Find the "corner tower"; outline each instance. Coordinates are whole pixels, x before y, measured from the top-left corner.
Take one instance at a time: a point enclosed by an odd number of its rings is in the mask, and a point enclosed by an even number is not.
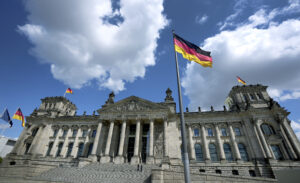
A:
[[[253,108],[265,108],[269,107],[272,102],[275,102],[270,97],[266,91],[267,87],[259,84],[255,85],[251,85],[237,86],[233,87],[228,96],[226,100],[227,105],[228,105],[230,110],[237,111],[244,111]]]
[[[64,97],[60,96],[56,96],[58,97],[48,97],[41,99],[42,102],[39,108],[34,110],[34,112],[30,115],[33,116],[46,116],[50,117],[65,116],[74,116],[76,113],[77,108],[76,107],[73,103]]]

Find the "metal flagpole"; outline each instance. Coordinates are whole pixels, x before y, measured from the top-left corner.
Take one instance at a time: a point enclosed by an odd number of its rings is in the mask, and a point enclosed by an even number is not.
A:
[[[186,135],[185,125],[183,109],[182,104],[182,98],[181,91],[180,78],[178,65],[177,54],[175,48],[175,43],[173,38],[174,45],[175,57],[176,66],[177,78],[178,91],[179,101],[180,114],[181,128],[182,145],[184,156],[184,161],[183,159],[184,165],[184,173],[185,181],[186,183],[190,183],[190,176],[189,163],[189,159],[187,150]],[[174,30],[172,30],[173,36],[174,39]]]

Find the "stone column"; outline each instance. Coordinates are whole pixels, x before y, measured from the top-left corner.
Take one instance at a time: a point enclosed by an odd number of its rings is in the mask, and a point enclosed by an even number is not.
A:
[[[30,155],[36,154],[38,153],[40,149],[39,149],[40,139],[42,132],[43,131],[45,126],[41,125],[40,126],[36,126],[37,129],[38,127],[38,130],[31,144],[31,146],[28,152],[28,154],[32,154]]]
[[[287,119],[285,117],[283,120],[283,126],[284,128],[287,132],[288,138],[289,136],[290,141],[294,148],[294,150],[298,158],[299,160],[300,158],[300,147],[299,142],[297,138],[294,133],[293,129],[291,127],[288,123]]]
[[[232,125],[231,124],[227,125],[229,126],[229,131],[232,144],[234,153],[235,155],[235,159],[238,161],[242,160],[241,159],[241,157],[238,147],[235,137],[235,135],[233,131]]]
[[[119,146],[118,155],[115,160],[115,163],[118,164],[124,163],[123,151],[124,149],[125,136],[126,128],[126,120],[123,120],[122,125],[121,133],[120,137],[120,141]]]
[[[188,126],[189,136],[189,143],[190,157],[191,160],[195,160],[196,159],[195,154],[194,146],[193,137],[193,132],[191,126]]]
[[[209,162],[211,160],[208,146],[206,138],[206,134],[205,127],[204,125],[201,125],[201,129],[202,141],[203,147],[204,149],[205,161]]]
[[[221,162],[225,160],[225,158],[226,160],[225,155],[222,142],[221,141],[219,128],[217,124],[216,123],[215,127],[217,142],[217,143],[219,150],[220,154],[220,158]]]
[[[87,155],[90,143],[89,142],[91,130],[91,128],[89,125],[87,132],[87,134],[84,140],[84,145],[83,156],[86,157],[87,157]]]
[[[80,140],[78,140],[81,134],[81,128],[78,128],[78,129],[74,142],[72,151],[71,155],[74,159],[75,158],[77,157],[78,147],[78,141]]]
[[[285,134],[284,128],[281,122],[280,124],[280,128],[284,141],[286,144],[289,150],[287,150],[287,153],[291,155],[294,159],[297,159],[298,158],[294,150],[293,149],[293,148],[288,138],[287,137],[286,132]]]
[[[164,138],[164,156],[167,157],[169,156],[168,149],[168,140],[167,129],[168,123],[166,119],[164,121],[164,130],[163,128],[164,132],[163,130]]]
[[[23,156],[21,149],[22,151],[22,149],[24,145],[24,141],[27,134],[30,130],[32,126],[30,128],[28,124],[25,124],[25,127],[22,132],[13,148],[11,152],[10,151],[10,155],[20,155],[22,154]]]
[[[100,162],[102,163],[106,163],[110,162],[111,159],[109,154],[110,150],[111,143],[113,132],[114,125],[114,121],[111,121],[110,124],[108,135],[106,143],[105,152],[104,156],[102,157],[101,158]]]
[[[154,158],[153,154],[154,144],[154,120],[152,119],[150,119],[150,126],[149,141],[149,153],[147,159],[147,164],[154,164]]]
[[[266,155],[268,159],[273,159],[273,157],[271,153],[267,143],[263,134],[259,125],[259,121],[261,120],[257,120],[255,123],[255,128],[256,126],[257,131],[262,142],[263,148],[265,149]]]
[[[69,137],[71,136],[71,128],[68,128],[68,129],[64,142],[62,149],[62,154],[61,152],[62,157],[64,157],[65,158],[67,154],[68,145],[69,141]]]
[[[131,164],[138,164],[140,159],[139,158],[139,150],[140,134],[140,119],[138,119],[136,123],[136,133],[135,138],[134,151],[134,155],[131,159]]]
[[[59,128],[53,144],[50,154],[50,156],[55,157],[56,156],[56,152],[58,147],[58,143],[59,139],[58,141],[60,135],[61,135],[62,130],[63,129]]]
[[[99,122],[97,129],[96,136],[95,135],[94,143],[91,155],[90,156],[90,157],[94,163],[95,162],[97,161],[97,155],[96,155],[99,142],[100,135],[102,127],[102,122]]]

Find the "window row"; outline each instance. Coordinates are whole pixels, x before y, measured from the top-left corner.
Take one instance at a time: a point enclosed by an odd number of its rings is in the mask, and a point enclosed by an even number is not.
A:
[[[228,136],[228,129],[226,128],[220,128],[221,136]],[[240,128],[236,127],[232,128],[234,129],[234,132],[236,136],[240,136],[242,135],[241,132]],[[207,136],[214,136],[214,130],[211,128],[206,128],[207,132]],[[199,128],[194,128],[194,137],[198,137],[200,136],[200,132]]]
[[[210,157],[212,162],[216,162],[220,160],[218,153],[218,151],[216,145],[212,143],[209,144],[209,149]],[[226,160],[230,162],[234,160],[232,152],[231,147],[228,143],[224,143],[223,146],[223,148]],[[194,147],[196,157],[196,161],[204,161],[204,156],[201,144],[196,143]],[[244,161],[249,161],[248,155],[245,145],[239,142],[238,147],[241,157],[241,159]]]
[[[249,170],[249,175],[252,177],[256,177],[256,174],[254,170]],[[237,170],[232,170],[232,175],[239,175],[239,171]],[[218,169],[216,169],[215,172],[217,174],[222,174],[222,170]],[[204,173],[206,172],[205,169],[199,169],[199,172]]]
[[[88,134],[88,130],[82,130],[82,134],[81,137],[86,137]],[[72,132],[72,137],[76,137],[76,134],[77,136],[78,131],[77,129],[73,129]],[[66,129],[64,129],[61,137],[66,137],[68,132],[68,130]],[[53,132],[53,137],[56,137],[57,135],[59,130],[57,129],[56,128]],[[96,135],[96,129],[95,129],[93,130],[92,131],[91,136],[93,139]]]
[[[89,146],[88,147],[86,155],[84,155],[84,143],[79,143],[76,157],[81,157],[85,156],[87,157],[91,154],[93,146],[93,143],[85,144]],[[72,142],[68,144],[67,149],[66,157],[70,157],[73,149],[74,143]],[[60,142],[58,145],[58,147],[56,153],[55,152],[55,157],[63,155],[62,154],[63,142]],[[50,142],[48,146],[48,149],[46,153],[46,156],[50,156],[51,151],[53,147],[53,142]]]

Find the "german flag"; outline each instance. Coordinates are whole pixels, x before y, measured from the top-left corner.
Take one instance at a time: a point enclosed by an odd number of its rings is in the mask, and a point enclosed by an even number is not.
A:
[[[242,80],[238,75],[237,78],[238,82],[243,83],[241,84],[246,85],[246,82]]]
[[[205,67],[212,67],[212,57],[210,56],[210,52],[206,51],[203,50],[194,44],[187,41],[180,37],[174,33],[173,32],[173,37],[174,41],[175,49],[176,52],[181,53],[184,58],[190,61],[193,61],[200,64]]]
[[[16,119],[22,121],[22,127],[26,126],[25,125],[25,121],[24,117],[20,108],[19,107],[13,117],[13,119]]]
[[[72,94],[73,93],[71,89],[69,88],[68,88],[65,93],[69,93]]]

